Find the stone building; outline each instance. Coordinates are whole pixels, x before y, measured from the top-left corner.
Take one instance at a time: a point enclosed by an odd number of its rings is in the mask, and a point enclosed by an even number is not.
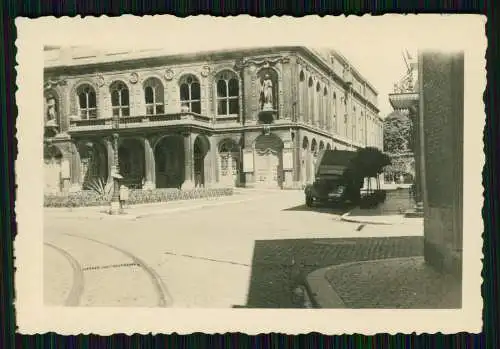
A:
[[[99,179],[110,182],[117,154],[120,173],[126,186],[138,188],[187,188],[218,185],[281,188],[299,188],[313,180],[315,158],[321,149],[354,149],[367,146],[383,148],[382,120],[378,117],[377,92],[341,54],[333,50],[315,50],[304,47],[277,47],[230,50],[173,55],[160,50],[108,51],[71,47],[46,49],[44,70],[46,191],[55,192],[76,191],[87,188],[92,180]]]
[[[407,109],[414,121],[416,192],[418,207],[424,218],[424,252],[426,262],[440,270],[450,273],[461,279],[462,275],[463,229],[463,181],[464,99],[464,52],[432,52],[420,52],[410,65],[409,73],[403,80],[404,84],[389,97],[394,109]]]

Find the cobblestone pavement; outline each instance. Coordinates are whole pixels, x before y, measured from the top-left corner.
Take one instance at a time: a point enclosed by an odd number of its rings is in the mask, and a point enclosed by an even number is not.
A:
[[[413,257],[415,258],[389,259],[342,265],[330,269],[325,276],[335,291],[342,300],[347,308],[377,308],[434,309],[445,308],[449,309],[461,307],[461,282],[448,274],[441,274],[425,263],[423,257]]]
[[[300,307],[293,296],[293,291],[310,271],[324,266],[352,261],[394,257],[417,256],[422,254],[422,234],[413,230],[406,232],[381,226],[359,229],[361,225],[340,221],[341,211],[325,208],[310,209],[305,207],[303,193],[298,191],[269,192],[252,201],[236,203],[228,200],[226,204],[134,220],[74,219],[69,214],[62,217],[47,215],[44,221],[45,247],[44,280],[45,300],[47,304],[61,305],[203,307]]]

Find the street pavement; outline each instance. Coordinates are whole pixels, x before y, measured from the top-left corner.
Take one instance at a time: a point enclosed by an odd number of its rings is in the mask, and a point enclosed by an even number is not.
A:
[[[127,220],[93,214],[83,219],[81,213],[46,210],[44,222],[44,296],[46,305],[88,306],[121,306],[219,308],[243,307],[282,308],[303,307],[293,295],[297,287],[303,284],[306,274],[321,267],[353,261],[422,255],[422,229],[418,226],[381,226],[344,222],[340,218],[344,211],[327,208],[306,208],[302,191],[243,191],[236,197],[219,198],[216,205],[201,205],[196,201],[182,204],[183,210],[175,210],[176,205],[166,206],[160,214]]]

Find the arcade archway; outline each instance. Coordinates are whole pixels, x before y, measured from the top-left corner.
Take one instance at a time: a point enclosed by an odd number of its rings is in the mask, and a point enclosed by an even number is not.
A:
[[[277,136],[273,134],[261,135],[256,139],[254,144],[255,160],[255,182],[256,186],[270,188],[278,188],[282,186],[283,180],[282,150],[284,145],[282,140]]]
[[[83,176],[82,183],[82,189],[87,190],[95,190],[108,182],[108,172],[107,153],[105,147],[101,143],[89,141],[85,143],[79,143],[78,148],[81,160],[81,164]]]
[[[44,173],[45,185],[44,192],[52,194],[58,193],[62,191],[62,162],[63,156],[60,150],[56,146],[50,145],[44,145]]]
[[[119,171],[123,178],[122,183],[130,188],[138,189],[142,188],[145,178],[145,153],[143,144],[138,139],[127,139],[122,140],[118,150],[119,162]]]
[[[194,179],[195,187],[204,187],[206,180],[206,170],[209,168],[206,166],[207,156],[210,148],[210,144],[206,136],[198,135],[195,140],[193,145],[194,167]]]
[[[220,142],[218,147],[219,163],[219,172],[220,182],[232,186],[238,186],[240,181],[239,180],[240,156],[240,146],[234,140],[230,139],[225,139]]]
[[[173,135],[171,136],[167,136],[161,139],[156,145],[154,150],[156,167],[155,165],[156,173],[156,188],[180,188],[184,181],[185,176],[184,159],[184,145],[182,136]]]

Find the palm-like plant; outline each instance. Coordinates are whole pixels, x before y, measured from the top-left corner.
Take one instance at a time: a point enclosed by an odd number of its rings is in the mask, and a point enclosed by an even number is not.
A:
[[[99,197],[101,199],[107,201],[111,200],[112,193],[113,187],[112,182],[108,182],[106,181],[102,178],[94,178],[87,184],[87,188],[91,190],[96,193]]]

